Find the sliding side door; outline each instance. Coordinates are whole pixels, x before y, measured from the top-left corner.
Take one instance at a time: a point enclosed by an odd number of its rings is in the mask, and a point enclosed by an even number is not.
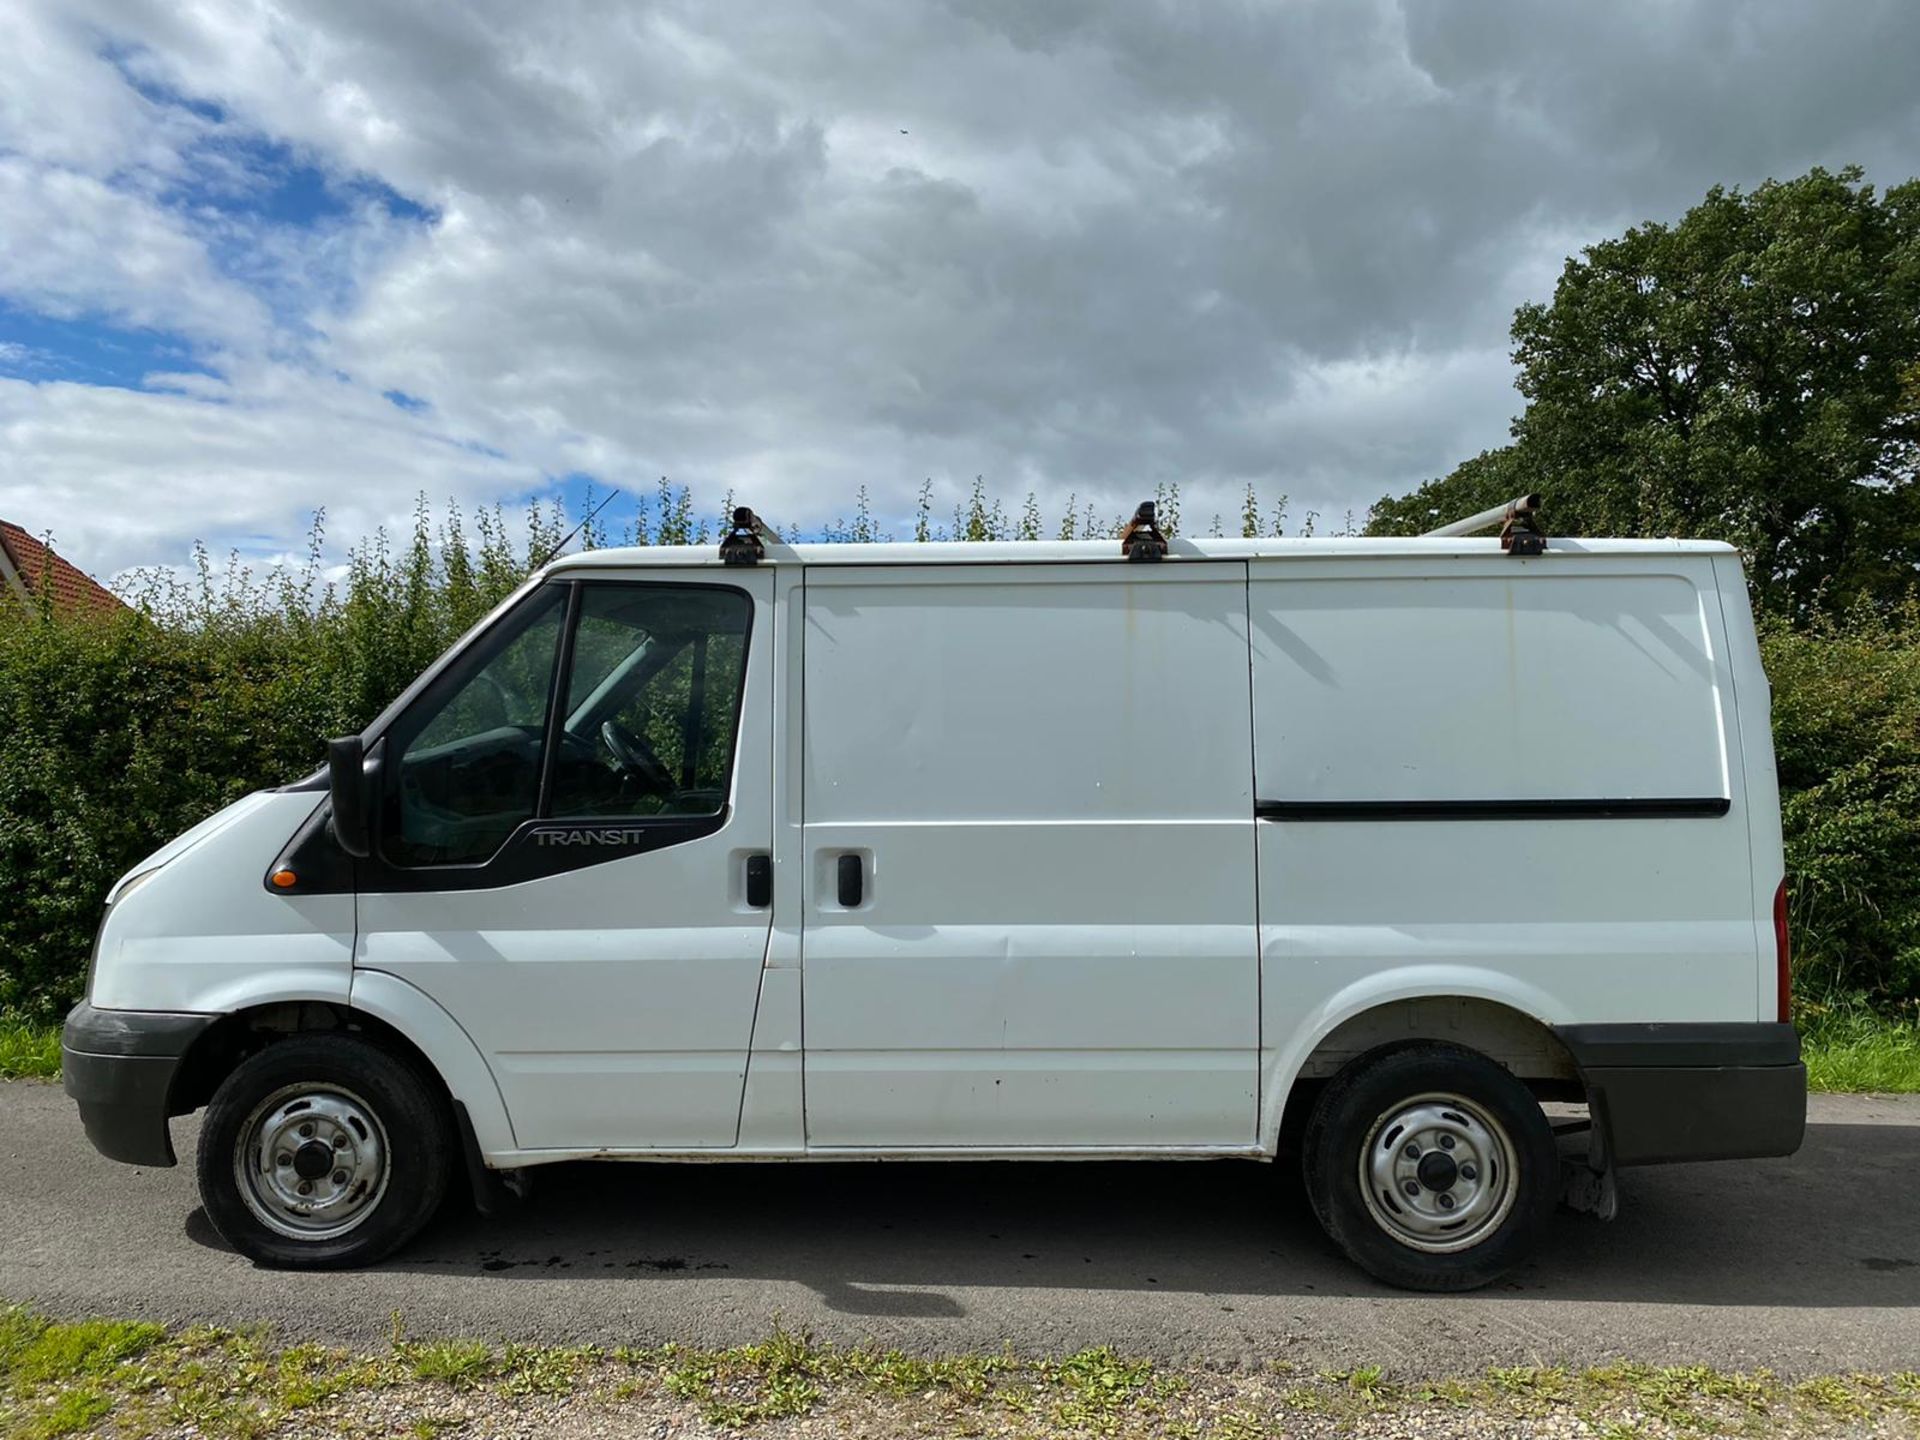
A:
[[[1245,566],[1183,560],[1161,564],[810,568],[805,584],[804,963],[806,1117],[809,1148],[1247,1146],[1256,1135],[1258,996]]]

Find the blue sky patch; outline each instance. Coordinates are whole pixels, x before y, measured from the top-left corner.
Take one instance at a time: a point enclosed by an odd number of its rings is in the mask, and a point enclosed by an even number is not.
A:
[[[438,215],[371,176],[344,174],[317,164],[314,153],[251,129],[220,104],[179,91],[153,78],[138,50],[101,51],[129,87],[151,105],[176,112],[192,136],[180,153],[181,167],[150,194],[199,240],[216,270],[267,306],[280,330],[279,340],[297,345],[314,338],[313,314],[349,308],[362,277],[349,268],[349,253],[312,240],[376,211],[401,227],[432,225]],[[156,371],[217,373],[196,357],[206,351],[184,335],[128,327],[85,312],[67,317],[37,311],[25,303],[0,297],[0,376],[144,389],[144,376]],[[397,390],[389,398],[406,410],[420,408],[422,401]]]
[[[432,224],[438,214],[371,176],[336,176],[313,164],[294,147],[249,128],[218,103],[177,90],[141,71],[138,50],[110,47],[101,52],[130,88],[151,104],[182,111],[205,123],[209,131],[187,152],[197,169],[165,198],[183,208],[209,207],[228,214],[249,216],[270,223],[307,227],[373,203],[402,222]]]
[[[213,102],[192,97],[139,72],[135,65],[142,52],[139,46],[107,45],[100,50],[101,57],[114,66],[129,87],[152,103],[185,110],[201,119],[214,123],[223,123],[227,118],[224,108]]]
[[[57,318],[0,301],[0,374],[35,381],[62,381],[144,390],[147,375],[157,372],[216,374],[196,357],[194,348],[183,338],[163,332],[118,326],[92,317]]]
[[[245,218],[272,225],[311,228],[372,205],[403,223],[432,224],[437,213],[368,176],[339,177],[309,162],[294,147],[253,132],[226,128],[194,145],[186,154],[195,167],[185,182],[166,194],[167,202],[184,209],[210,209],[227,216]]]

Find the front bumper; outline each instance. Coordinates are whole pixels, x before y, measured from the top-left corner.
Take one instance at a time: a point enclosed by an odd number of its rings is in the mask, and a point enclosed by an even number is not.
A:
[[[1620,1166],[1699,1160],[1773,1157],[1794,1154],[1803,1140],[1806,1117],[1806,1076],[1797,1033],[1791,1023],[1612,1024],[1563,1026],[1557,1032],[1578,1065],[1587,1088],[1592,1118],[1609,1162]]]
[[[177,1164],[167,1125],[174,1079],[190,1046],[219,1017],[203,1014],[100,1010],[83,1001],[69,1013],[62,1036],[63,1088],[77,1102],[87,1136],[96,1149],[109,1159],[151,1167],[169,1167]]]

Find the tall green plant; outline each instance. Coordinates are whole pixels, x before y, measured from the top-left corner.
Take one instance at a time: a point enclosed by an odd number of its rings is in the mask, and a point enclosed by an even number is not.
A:
[[[1776,623],[1763,630],[1762,650],[1773,689],[1774,726],[1789,874],[1797,988],[1808,999],[1822,1004],[1863,998],[1883,1008],[1920,998],[1920,826],[1920,611],[1910,602],[1886,614],[1865,606],[1804,633]]]

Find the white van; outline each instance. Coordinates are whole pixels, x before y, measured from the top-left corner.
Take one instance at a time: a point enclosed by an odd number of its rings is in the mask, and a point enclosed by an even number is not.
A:
[[[1610,1211],[1617,1165],[1793,1153],[1805,1126],[1804,1072],[1788,1012],[1782,849],[1765,680],[1735,552],[1703,542],[1458,539],[1164,540],[1147,520],[1123,543],[780,545],[742,512],[723,547],[598,550],[549,564],[308,780],[243,799],[153,854],[111,890],[85,1001],[65,1029],[65,1085],[101,1153],[139,1166],[174,1164],[167,1119],[206,1106],[197,1163],[207,1214],[235,1248],[267,1265],[334,1267],[376,1262],[412,1236],[463,1178],[486,1209],[524,1168],[568,1159],[1267,1158],[1296,1151],[1325,1229],[1360,1266],[1399,1286],[1453,1290],[1485,1283],[1521,1257],[1559,1198]],[[1589,1106],[1586,1142],[1557,1138],[1543,1101]]]

